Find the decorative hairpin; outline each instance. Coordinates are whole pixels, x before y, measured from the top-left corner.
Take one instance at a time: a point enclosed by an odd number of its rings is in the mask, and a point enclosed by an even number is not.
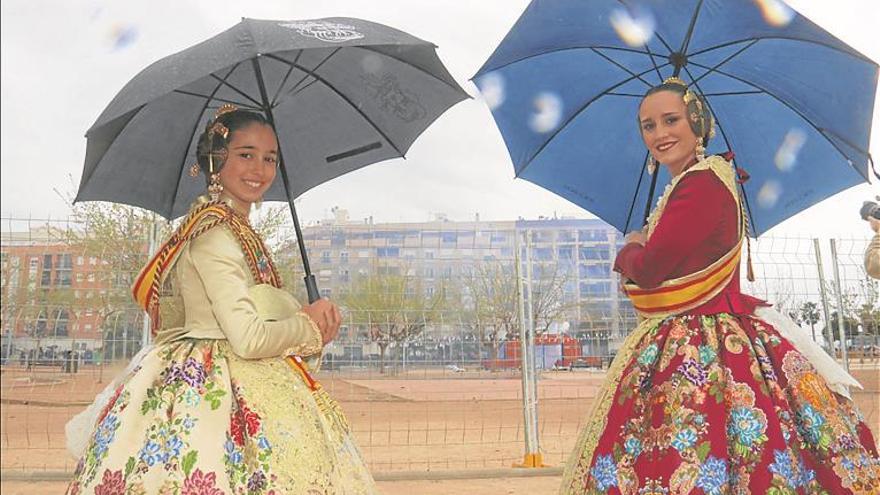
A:
[[[226,103],[219,107],[215,114],[214,119],[215,121],[220,117],[225,114],[233,112],[239,110],[235,105]]]

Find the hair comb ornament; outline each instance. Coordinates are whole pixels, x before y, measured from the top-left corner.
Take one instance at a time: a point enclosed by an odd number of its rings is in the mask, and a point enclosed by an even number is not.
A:
[[[235,105],[226,103],[219,107],[214,116],[215,121],[220,117],[225,114],[233,112],[239,110]]]

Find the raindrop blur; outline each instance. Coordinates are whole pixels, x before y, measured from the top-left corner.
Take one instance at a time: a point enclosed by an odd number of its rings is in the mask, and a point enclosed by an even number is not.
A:
[[[630,9],[617,8],[612,12],[609,18],[612,26],[620,39],[630,46],[637,47],[642,46],[652,39],[656,26],[656,22],[654,17],[649,10],[639,7],[634,7]]]
[[[126,48],[135,42],[139,34],[138,29],[134,24],[117,24],[110,30],[110,37],[112,48],[115,50]]]
[[[772,26],[777,27],[783,27],[788,25],[793,19],[796,12],[792,9],[781,0],[754,0],[760,10],[766,22]]]
[[[374,74],[378,72],[381,68],[383,64],[382,60],[377,54],[370,53],[363,57],[361,62],[363,70],[368,73]]]
[[[786,172],[794,168],[797,162],[798,155],[806,141],[806,135],[801,129],[792,129],[786,135],[777,151],[774,159],[776,167],[781,171]]]
[[[503,77],[499,74],[493,72],[486,75],[479,79],[477,83],[483,98],[490,110],[493,110],[502,104],[505,98],[505,86]]]
[[[558,127],[562,114],[562,101],[557,95],[550,93],[541,93],[535,98],[534,103],[535,113],[531,116],[529,124],[532,130],[539,133],[545,133],[553,130]]]
[[[758,205],[764,208],[771,208],[775,206],[779,199],[782,193],[782,187],[778,181],[773,180],[769,180],[764,183],[758,192],[757,197]]]

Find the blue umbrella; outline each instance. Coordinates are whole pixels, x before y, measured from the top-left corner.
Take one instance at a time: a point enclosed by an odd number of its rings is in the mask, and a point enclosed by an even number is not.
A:
[[[704,95],[717,121],[717,135],[708,148],[711,154],[733,149],[737,164],[752,177],[743,187],[754,236],[758,235],[791,216],[840,191],[868,180],[873,163],[868,151],[878,65],[777,0],[656,0],[639,2],[619,0],[534,0],[473,79],[490,107],[507,146],[518,177],[529,180],[585,208],[623,232],[640,227],[656,189],[670,180],[664,171],[649,177],[645,168],[647,155],[637,128],[638,104],[648,88],[675,74]]]

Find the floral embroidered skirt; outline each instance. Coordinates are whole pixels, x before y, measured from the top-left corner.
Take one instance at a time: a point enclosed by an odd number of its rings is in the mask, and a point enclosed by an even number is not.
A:
[[[566,467],[561,494],[815,494],[880,494],[880,461],[872,435],[851,402],[831,392],[823,378],[816,373],[811,364],[769,325],[756,318],[721,314],[712,316],[680,316],[644,322],[627,340],[609,371],[608,378]]]
[[[377,490],[338,406],[321,391],[316,395],[294,369],[282,359],[245,360],[235,355],[224,340],[188,340],[157,346],[121,384],[100,417],[67,494],[180,494],[184,495],[257,494],[372,494]]]

